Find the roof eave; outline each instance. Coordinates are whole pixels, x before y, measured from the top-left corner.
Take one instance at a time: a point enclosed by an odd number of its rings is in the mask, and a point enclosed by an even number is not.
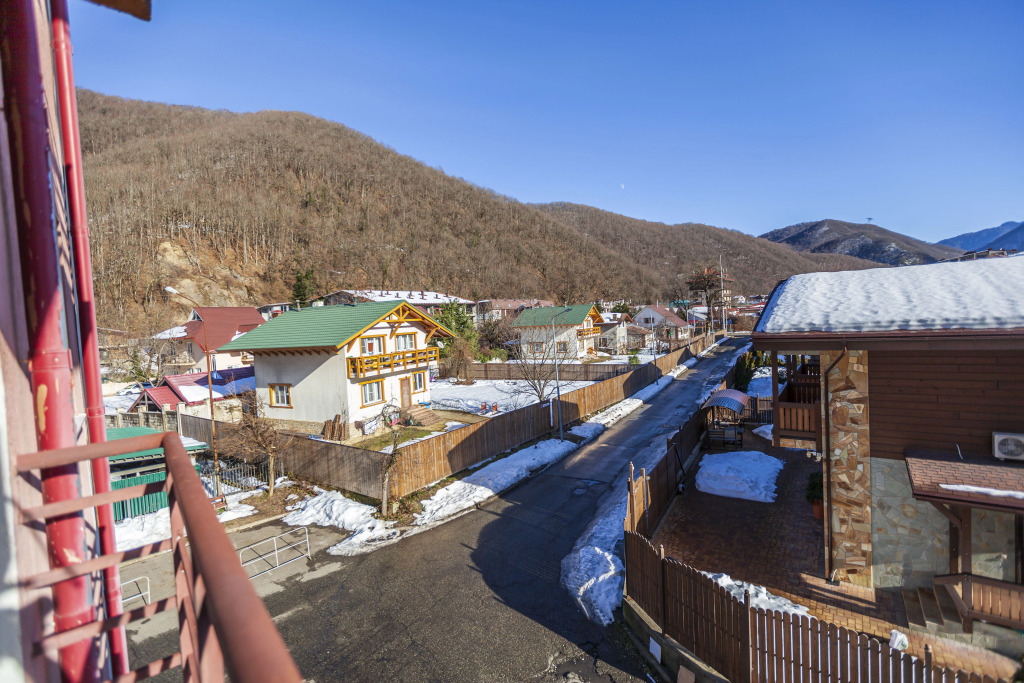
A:
[[[772,351],[793,350],[836,350],[846,348],[889,350],[943,350],[947,349],[1024,350],[1024,328],[983,330],[957,329],[935,330],[900,330],[869,332],[827,332],[819,331],[772,333],[764,332],[752,332],[751,338],[756,349]]]

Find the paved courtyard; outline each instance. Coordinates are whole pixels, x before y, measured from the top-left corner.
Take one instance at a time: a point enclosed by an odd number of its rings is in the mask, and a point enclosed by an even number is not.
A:
[[[737,579],[767,587],[771,592],[808,607],[812,616],[886,640],[894,627],[908,633],[911,653],[922,657],[925,643],[931,643],[936,664],[1010,677],[1020,664],[990,651],[909,631],[899,591],[861,588],[844,582],[838,586],[829,586],[824,579],[824,522],[815,519],[804,495],[809,474],[822,466],[806,456],[804,451],[776,448],[747,430],[743,450],[760,450],[786,462],[777,482],[778,500],[770,504],[722,497],[700,492],[691,484],[684,495],[676,498],[652,542],[664,545],[666,555],[703,571],[724,572]]]

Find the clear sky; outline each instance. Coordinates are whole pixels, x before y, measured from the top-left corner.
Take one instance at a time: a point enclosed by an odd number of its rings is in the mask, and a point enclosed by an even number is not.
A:
[[[77,0],[70,6],[77,84],[118,96],[239,111],[298,110],[343,123],[433,167],[526,202],[571,201],[667,224],[694,221],[756,233],[825,217],[876,224],[929,241],[1024,218],[1024,6],[1021,0],[788,2],[751,1],[645,2],[468,1],[458,2],[227,1],[155,0],[151,24]]]

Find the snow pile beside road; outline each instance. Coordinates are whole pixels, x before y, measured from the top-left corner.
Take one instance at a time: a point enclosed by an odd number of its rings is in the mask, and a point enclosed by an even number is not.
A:
[[[716,382],[713,378],[706,381],[702,388],[701,397],[695,402],[699,405],[703,405],[712,394],[717,391],[723,380],[720,377]],[[752,344],[749,342],[733,351],[726,361],[725,368],[732,368],[742,355],[750,350]],[[713,346],[703,352],[705,353]]]
[[[690,359],[685,363],[674,368],[665,376],[637,392],[630,397],[592,416],[586,423],[597,423],[606,426],[610,426],[640,407],[644,402],[648,401],[671,383],[676,378],[690,367],[687,363],[697,363],[696,359]]]
[[[588,618],[606,626],[614,621],[614,611],[620,604],[622,597],[624,566],[615,549],[623,540],[623,521],[626,513],[627,502],[625,497],[610,496],[608,506],[599,512],[574,546],[573,551],[562,560],[562,584],[572,595]]]
[[[352,500],[335,491],[324,491],[316,488],[318,495],[304,500],[294,505],[294,510],[281,520],[286,524],[296,526],[333,526],[353,532],[350,536],[328,549],[328,553],[334,555],[352,555],[365,552],[367,545],[397,537],[398,531],[390,528],[394,523],[373,518],[375,508]]]
[[[155,512],[123,519],[115,524],[115,538],[118,551],[128,550],[142,546],[160,542],[171,537],[169,509],[164,508]],[[255,514],[258,509],[241,501],[262,491],[260,490],[235,493],[226,496],[228,509],[218,514],[218,520],[223,523]]]
[[[574,442],[552,439],[542,441],[491,464],[464,478],[437,491],[430,499],[423,501],[423,512],[415,515],[415,524],[419,526],[431,524],[470,508],[519,482],[537,470],[559,460],[578,447]]]
[[[743,603],[745,590],[750,592],[751,606],[756,608],[809,616],[808,608],[797,604],[783,597],[774,595],[762,586],[732,579],[728,574],[718,573],[701,572]]]
[[[696,478],[697,489],[705,493],[760,502],[774,502],[776,495],[776,479],[783,466],[783,462],[779,459],[757,451],[739,451],[730,453],[707,454],[703,457]]]
[[[570,429],[569,432],[574,435],[582,437],[587,441],[594,439],[604,431],[606,427],[602,424],[590,422],[585,422]]]

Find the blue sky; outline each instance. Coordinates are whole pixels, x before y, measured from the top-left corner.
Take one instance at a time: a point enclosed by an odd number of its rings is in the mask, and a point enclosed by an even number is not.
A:
[[[795,223],[829,217],[860,222],[866,220],[929,241],[1024,218],[1024,1],[916,2],[510,2],[292,2],[155,0],[151,24],[77,0],[70,7],[78,85],[126,97],[239,111],[298,110],[337,121],[444,172],[527,202],[570,201],[667,224],[696,221],[756,234]]]

